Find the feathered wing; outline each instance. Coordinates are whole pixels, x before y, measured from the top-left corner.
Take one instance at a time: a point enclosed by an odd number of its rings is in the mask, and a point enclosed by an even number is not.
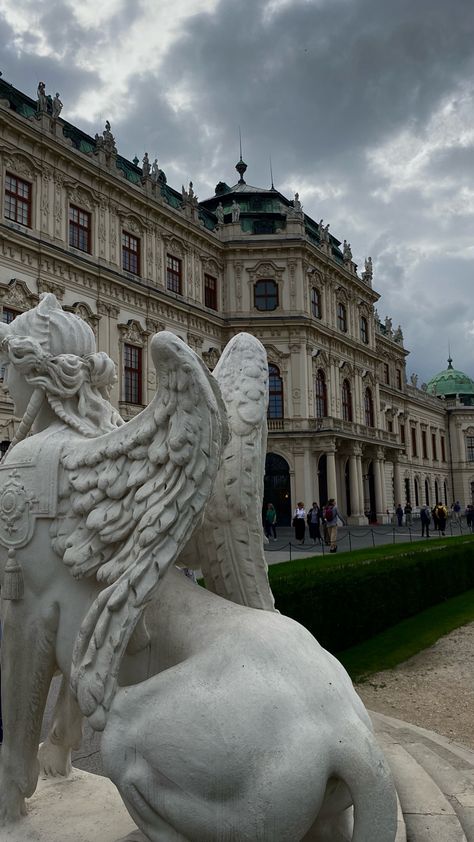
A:
[[[52,529],[54,547],[75,577],[94,576],[108,585],[93,603],[81,626],[75,645],[71,682],[81,708],[95,729],[102,730],[115,690],[121,659],[135,627],[159,580],[174,561],[198,523],[211,493],[228,433],[225,409],[217,386],[204,364],[185,343],[171,333],[161,331],[151,342],[151,355],[157,371],[157,393],[147,408],[124,426],[98,438],[77,443],[61,455],[62,467],[60,513],[71,509],[75,519],[72,533],[70,517],[58,518]]]
[[[180,558],[180,563],[201,568],[208,589],[234,602],[256,608],[274,610],[274,599],[270,588],[263,546],[262,511],[267,432],[268,378],[268,363],[264,346],[250,334],[241,333],[234,337],[226,347],[213,373],[221,391],[227,411],[232,436],[226,446],[211,498],[206,507],[203,522]]]

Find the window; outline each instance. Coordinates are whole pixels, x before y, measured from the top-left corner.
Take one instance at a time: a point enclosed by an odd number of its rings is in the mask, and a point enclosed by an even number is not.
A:
[[[338,328],[342,331],[347,333],[347,313],[345,305],[341,303],[338,303],[337,308],[337,320]]]
[[[6,307],[3,308],[2,319],[3,323],[9,324],[15,319],[18,314],[19,316],[19,311]]]
[[[133,404],[142,404],[142,348],[128,344],[124,344],[124,401]]]
[[[182,293],[182,260],[173,256],[167,253],[167,289],[181,295]]]
[[[269,364],[268,368],[269,372],[269,394],[268,417],[270,419],[283,419],[283,382],[280,373],[279,368],[273,364]]]
[[[405,478],[405,498],[407,503],[411,503],[411,495],[410,482],[409,478]],[[415,482],[415,495],[416,493],[416,487],[417,489],[416,483],[416,479]],[[418,503],[415,504],[418,505]]]
[[[275,310],[278,306],[278,286],[274,280],[260,280],[255,283],[254,290],[254,304],[256,309],[262,311],[268,311]]]
[[[422,455],[423,459],[427,459],[428,457],[427,444],[427,435],[425,430],[421,430],[422,442]]]
[[[12,221],[31,228],[31,210],[32,206],[31,193],[31,184],[6,172],[5,183],[5,218]]]
[[[124,271],[129,272],[136,275],[140,275],[140,239],[122,230],[122,267]]]
[[[322,418],[327,416],[327,391],[325,375],[323,371],[320,368],[317,372],[315,384],[315,409],[317,418]]]
[[[391,420],[387,420],[387,428],[388,432],[392,433],[393,431],[393,423]]]
[[[218,310],[217,303],[217,282],[216,278],[210,275],[206,274],[204,276],[204,299],[205,306],[214,310]]]
[[[311,291],[311,308],[312,316],[319,319],[321,318],[321,296],[319,291],[317,288],[313,287]]]
[[[415,427],[411,427],[411,438],[412,450],[412,454],[415,458],[417,455],[417,448],[416,433],[416,429]]]
[[[383,376],[384,382],[386,385],[390,385],[390,380],[389,367],[388,363],[383,363]]]
[[[401,371],[402,370],[398,369],[396,371],[396,378],[397,388],[401,390],[402,388],[402,376]]]
[[[418,507],[419,505],[420,496],[419,485],[418,479],[415,479],[414,483],[415,493],[415,506]]]
[[[71,205],[69,209],[69,245],[84,252],[91,253],[91,214],[75,206]]]
[[[373,403],[372,394],[370,388],[366,388],[365,393],[364,399],[365,419],[365,425],[368,427],[374,427],[374,418]]]
[[[360,336],[361,340],[364,344],[368,344],[369,340],[368,329],[368,322],[365,316],[360,316]]]
[[[347,379],[343,381],[342,388],[342,414],[343,420],[348,421],[352,421],[352,403],[351,390],[350,385]]]
[[[400,440],[403,445],[405,445],[406,441],[405,432],[405,426],[401,424],[400,427]]]
[[[430,505],[429,492],[429,487],[428,480],[425,480],[425,502],[428,507]]]
[[[7,451],[10,445],[10,441],[8,440],[2,440],[0,443],[0,460],[3,458]]]
[[[466,439],[466,443],[467,461],[470,462],[474,462],[474,437],[472,436],[467,436]]]
[[[445,443],[445,438],[443,437],[441,437],[441,457],[443,462],[447,461],[446,460]]]
[[[437,460],[437,450],[436,435],[433,431],[431,435],[432,445],[432,452],[433,460]]]

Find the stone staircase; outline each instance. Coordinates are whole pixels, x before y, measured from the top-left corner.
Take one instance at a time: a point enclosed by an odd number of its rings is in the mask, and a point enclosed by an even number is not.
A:
[[[400,803],[399,824],[396,842],[474,842],[474,752],[439,735],[421,728],[375,713],[371,713],[378,739],[394,775]]]

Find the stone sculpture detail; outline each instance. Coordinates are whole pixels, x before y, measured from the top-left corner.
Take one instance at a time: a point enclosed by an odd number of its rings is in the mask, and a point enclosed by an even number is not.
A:
[[[234,199],[231,206],[231,218],[233,223],[238,222],[240,219],[240,206],[236,201],[235,199]]]
[[[151,339],[151,355],[156,371],[158,390],[148,407],[125,425],[107,399],[116,374],[109,356],[96,351],[92,329],[78,317],[61,309],[53,295],[45,294],[37,307],[0,328],[0,355],[6,364],[5,383],[22,421],[16,438],[0,467],[0,557],[2,574],[2,665],[4,742],[0,756],[0,826],[19,817],[36,786],[38,767],[36,753],[43,709],[52,675],[58,666],[64,676],[54,724],[39,759],[48,772],[67,771],[69,747],[79,740],[81,714],[102,734],[103,764],[139,829],[128,840],[241,840],[395,842],[396,798],[388,767],[373,737],[370,721],[343,668],[302,627],[275,611],[263,554],[261,516],[265,454],[268,366],[264,349],[254,337],[242,333],[227,345],[213,374],[183,341],[164,330]],[[207,588],[199,588],[175,569],[175,564],[203,570]]]

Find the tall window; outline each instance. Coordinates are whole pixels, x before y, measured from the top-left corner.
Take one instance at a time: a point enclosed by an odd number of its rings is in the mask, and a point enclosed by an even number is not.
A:
[[[343,420],[348,421],[352,421],[352,401],[351,390],[349,382],[346,378],[342,385],[342,414]]]
[[[386,385],[390,385],[390,376],[389,367],[388,363],[383,362],[383,374],[384,382]]]
[[[167,289],[181,295],[182,293],[182,260],[173,256],[167,253]]]
[[[269,364],[268,368],[269,372],[269,394],[268,417],[270,419],[283,419],[283,383],[279,369],[276,365]]]
[[[327,416],[327,389],[325,375],[323,371],[320,368],[317,372],[315,384],[315,402],[316,418],[322,418]]]
[[[431,435],[432,445],[432,454],[433,460],[437,460],[437,448],[436,435],[433,431]]]
[[[405,478],[405,498],[408,503],[411,502],[411,497],[410,482],[409,478]],[[416,492],[416,479],[415,481],[415,494]]]
[[[406,443],[405,430],[405,425],[401,424],[400,425],[400,440],[403,445]]]
[[[267,279],[269,280],[260,280],[255,283],[254,288],[254,304],[256,309],[262,311],[268,311],[275,310],[278,306],[278,284],[273,280]]]
[[[401,390],[402,388],[402,376],[401,371],[402,370],[398,369],[396,371],[396,378],[397,388]]]
[[[311,291],[311,308],[312,316],[319,319],[321,318],[321,296],[319,290],[314,286]]]
[[[218,310],[217,303],[217,279],[211,275],[205,274],[204,277],[204,290],[205,306],[214,310]]]
[[[341,303],[337,303],[337,321],[338,327],[342,332],[347,332],[347,313],[345,305]]]
[[[427,435],[425,430],[421,430],[422,442],[422,455],[423,459],[427,459],[428,457],[427,442]]]
[[[445,442],[445,438],[443,437],[441,437],[441,453],[442,461],[445,462],[446,460]]]
[[[470,462],[474,462],[474,437],[470,436],[466,436],[466,443],[467,461]]]
[[[15,319],[18,314],[19,316],[19,311],[7,307],[3,307],[2,319],[3,323],[9,324]]]
[[[128,344],[124,344],[124,401],[133,404],[142,404],[142,349],[136,346]]]
[[[90,213],[70,204],[69,213],[69,245],[84,252],[91,253],[91,215]]]
[[[123,270],[136,275],[140,275],[140,239],[122,230],[122,266]]]
[[[368,329],[368,322],[366,316],[360,316],[360,336],[361,340],[364,344],[368,344],[369,340]]]
[[[417,444],[416,433],[416,429],[415,427],[411,427],[411,438],[412,450],[412,454],[415,458],[417,455]]]
[[[31,184],[13,175],[6,173],[5,182],[5,218],[25,226],[31,227],[31,211],[32,205],[31,194]]]
[[[366,388],[365,393],[364,399],[365,417],[365,423],[367,427],[374,427],[374,417],[373,404],[372,393],[370,388]]]

